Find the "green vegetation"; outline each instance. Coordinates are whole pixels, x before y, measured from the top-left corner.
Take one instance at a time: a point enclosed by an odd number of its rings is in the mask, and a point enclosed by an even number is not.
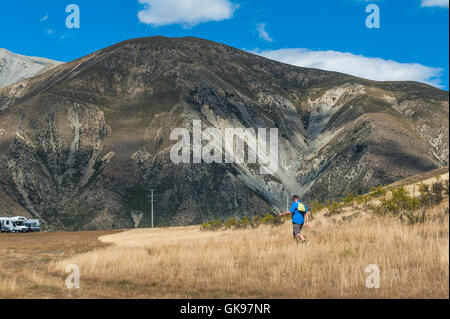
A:
[[[448,194],[448,179],[446,187],[440,180],[432,184],[431,189],[428,185],[422,184],[419,185],[420,199],[420,201],[423,206],[430,207],[438,204],[442,202],[443,198],[443,194],[444,192],[447,196]]]
[[[419,199],[408,195],[407,190],[403,187],[399,187],[391,191],[392,195],[390,199],[386,198],[382,200],[381,206],[382,212],[387,212],[398,213],[405,210],[414,210],[420,207],[420,203]]]
[[[431,185],[420,183],[419,188],[420,196],[410,195],[405,187],[380,186],[372,187],[369,193],[356,196],[351,192],[346,194],[346,196],[337,200],[329,200],[325,202],[314,201],[310,204],[309,209],[310,219],[314,213],[326,209],[325,217],[330,217],[339,214],[343,212],[343,208],[351,206],[356,209],[358,205],[364,205],[364,209],[381,216],[391,214],[411,223],[416,223],[425,221],[426,217],[426,209],[438,205],[444,200],[444,194],[449,195],[449,181],[440,179],[436,177],[436,181]],[[289,216],[280,217],[270,214],[266,214],[265,216],[257,215],[252,218],[246,216],[239,219],[233,217],[223,221],[219,219],[206,223],[202,223],[201,230],[235,229],[253,227],[257,227],[262,224],[271,225],[278,225],[283,223],[291,217]],[[345,217],[345,219],[350,219],[359,215],[357,213]],[[374,199],[378,200],[374,202],[370,202]]]
[[[314,201],[311,203],[310,212],[316,212],[322,210],[324,207],[325,206],[321,203],[317,201]]]
[[[333,200],[327,207],[328,211],[329,212],[324,215],[328,217],[335,215],[335,214],[339,214],[343,205],[339,202]]]
[[[377,215],[383,215],[392,214],[399,217],[403,220],[405,219],[410,223],[425,222],[426,214],[426,209],[440,204],[444,199],[444,195],[449,196],[449,180],[442,181],[440,177],[436,176],[436,180],[431,186],[423,183],[419,183],[419,196],[410,195],[404,186],[398,187],[382,186],[372,187],[369,193],[356,196],[352,193],[348,193],[345,197],[338,200],[328,201],[323,205],[318,202],[313,202],[311,206],[311,211],[319,211],[325,207],[328,211],[323,216],[330,217],[341,213],[344,207],[359,205],[364,205],[364,209],[372,212]],[[378,199],[380,204],[375,204],[370,201],[374,199]]]
[[[269,213],[263,216],[259,215],[254,216],[250,219],[247,215],[239,219],[232,217],[224,221],[220,218],[212,221],[203,223],[201,226],[201,230],[213,230],[237,229],[244,229],[252,227],[253,228],[259,227],[261,225],[270,225],[274,226],[284,224],[285,219],[276,215],[270,214]]]
[[[443,193],[446,193],[446,188],[440,179],[436,179],[439,180],[430,186],[422,183],[419,184],[419,190],[420,194],[418,197],[410,196],[404,187],[399,187],[391,190],[391,196],[382,200],[379,206],[370,205],[369,209],[378,215],[394,214],[398,216],[402,221],[406,221],[410,224],[421,223],[426,220],[426,213],[427,209],[440,204],[444,198]]]
[[[342,200],[345,204],[351,204],[353,201],[355,197],[353,193],[348,193],[346,197]]]
[[[387,195],[387,188],[380,186],[370,188],[370,193],[363,194],[356,196],[351,192],[344,197],[336,201],[328,201],[324,204],[317,202],[313,202],[312,205],[311,211],[318,211],[326,207],[328,211],[325,216],[330,216],[335,215],[340,213],[342,208],[350,206],[355,204],[360,205],[365,204],[372,199]]]
[[[314,219],[314,213],[319,211],[323,209],[325,206],[324,204],[317,201],[313,201],[310,206],[308,211],[309,217],[311,221]]]
[[[370,194],[371,197],[374,198],[386,195],[387,192],[386,189],[381,186],[377,186],[379,187],[372,187],[370,190],[371,193]]]

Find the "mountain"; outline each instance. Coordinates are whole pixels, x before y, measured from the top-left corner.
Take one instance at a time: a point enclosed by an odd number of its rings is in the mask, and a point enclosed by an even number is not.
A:
[[[44,58],[25,56],[13,53],[0,47],[0,88],[2,88],[27,78],[34,76],[47,69],[62,63]]]
[[[149,224],[149,189],[155,189],[155,225],[191,224],[215,218],[259,214],[286,209],[286,198],[296,192],[307,201],[337,198],[349,192],[362,193],[375,185],[387,184],[412,175],[448,165],[448,93],[419,82],[376,82],[338,73],[286,65],[221,44],[197,38],[150,37],[125,41],[56,67],[0,90],[0,210],[9,214],[38,217],[50,229],[90,229],[130,227]],[[192,128],[194,119],[201,119],[202,127],[231,128],[279,128],[279,165],[276,174],[260,174],[258,164],[216,163],[175,164],[170,158],[171,147],[177,142],[169,138],[175,128]]]

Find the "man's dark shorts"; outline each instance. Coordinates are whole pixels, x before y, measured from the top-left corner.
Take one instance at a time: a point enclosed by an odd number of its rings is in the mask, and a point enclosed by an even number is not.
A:
[[[303,224],[297,224],[293,223],[293,234],[294,238],[297,234],[299,234],[303,226]]]

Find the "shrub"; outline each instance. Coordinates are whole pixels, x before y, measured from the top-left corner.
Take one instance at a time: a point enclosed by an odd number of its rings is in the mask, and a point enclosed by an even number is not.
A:
[[[436,205],[442,202],[443,198],[443,194],[442,194],[445,188],[444,187],[443,183],[440,181],[439,181],[432,184],[432,190],[431,201],[432,205]]]
[[[328,212],[323,215],[326,217],[330,217],[337,214],[341,213],[341,204],[339,202],[333,201],[332,204],[327,207],[328,211]]]
[[[311,203],[310,212],[314,212],[319,211],[324,208],[324,205],[318,202],[318,201],[314,201]]]
[[[367,195],[361,195],[357,196],[355,200],[356,202],[356,203],[360,204],[364,204],[368,202],[369,198]]]
[[[333,200],[331,204],[327,207],[329,212],[332,214],[337,213],[341,210],[339,210],[340,208],[340,204],[337,202]]]
[[[244,229],[249,227],[250,225],[251,227],[252,222],[249,218],[248,216],[244,216],[244,217],[236,222],[235,228],[244,228]]]
[[[261,216],[259,215],[255,215],[254,217],[253,215],[251,226],[254,228],[258,227],[261,223]]]
[[[368,204],[368,205],[367,209],[371,211],[376,215],[380,215],[379,216],[386,214],[387,210],[387,208],[382,204],[377,206],[372,204]]]
[[[412,224],[421,223],[425,222],[426,218],[426,209],[423,209],[422,211],[417,214],[414,214],[414,212],[405,212],[400,215],[400,220],[405,222],[405,221],[409,223],[407,224]]]
[[[383,196],[387,193],[386,189],[381,186],[376,186],[378,187],[372,187],[370,190],[371,194],[370,194],[372,198]]]
[[[276,225],[280,225],[284,223],[284,219],[281,217],[277,215],[275,217],[274,215],[273,223],[274,227]]]
[[[389,199],[384,199],[381,205],[386,212],[390,212],[397,213],[401,211],[408,210],[412,210],[417,209],[420,205],[419,199],[409,196],[406,191],[404,187],[400,187],[392,190],[392,197]]]
[[[420,183],[419,186],[419,192],[422,193],[428,193],[429,191],[429,186],[423,183]]]
[[[346,197],[343,200],[344,203],[347,204],[351,204],[353,201],[355,197],[353,193],[349,192],[351,193],[348,193]]]
[[[216,230],[222,227],[223,226],[223,222],[221,218],[218,218],[212,222],[210,226],[210,227],[212,230]]]
[[[271,214],[267,214],[261,219],[261,223],[266,225],[267,224],[273,224],[274,218],[275,217]]]
[[[431,195],[429,186],[425,184],[421,183],[419,184],[420,200],[420,204],[423,206],[431,206]]]
[[[205,222],[201,224],[200,229],[203,230],[218,230],[222,228],[227,229],[231,228],[236,229],[244,229],[250,227],[255,228],[262,224],[269,225],[280,225],[284,223],[284,219],[278,216],[268,213],[263,217],[256,215],[251,219],[247,216],[242,217],[241,219],[236,219],[234,216],[223,222],[220,218],[210,222]]]
[[[230,218],[223,223],[223,225],[226,229],[227,228],[235,227],[237,223],[236,219],[233,217]]]

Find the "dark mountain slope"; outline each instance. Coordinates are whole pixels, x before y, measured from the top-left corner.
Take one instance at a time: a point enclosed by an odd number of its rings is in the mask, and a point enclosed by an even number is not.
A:
[[[287,194],[298,192],[308,200],[335,198],[349,191],[362,192],[375,185],[383,184],[448,164],[448,93],[420,83],[404,82],[374,82],[338,73],[296,67],[269,60],[224,45],[201,39],[152,37],[126,41],[96,52],[0,90],[0,209],[41,218],[50,228],[83,229],[133,226],[133,217],[149,211],[148,189],[153,187],[158,195],[155,205],[156,225],[193,223],[212,218],[262,213],[284,208]],[[191,128],[193,119],[201,119],[203,127],[279,128],[279,169],[275,175],[261,175],[255,164],[173,164],[168,156],[174,143],[169,137],[173,129],[179,127]],[[149,224],[145,214],[142,224]]]

